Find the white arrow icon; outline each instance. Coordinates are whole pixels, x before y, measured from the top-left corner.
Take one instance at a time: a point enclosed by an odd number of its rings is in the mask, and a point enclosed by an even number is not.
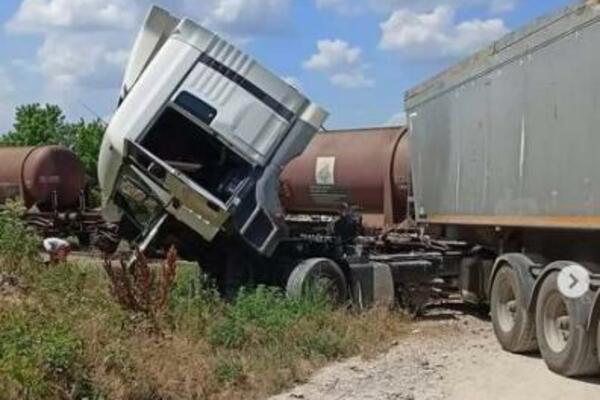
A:
[[[577,264],[574,264],[563,268],[558,277],[558,286],[561,293],[568,298],[576,299],[584,295],[590,289],[590,275],[587,269]]]

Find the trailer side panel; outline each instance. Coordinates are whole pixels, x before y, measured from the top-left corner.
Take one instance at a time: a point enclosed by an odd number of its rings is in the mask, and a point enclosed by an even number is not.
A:
[[[466,61],[407,93],[406,106],[411,128],[410,138],[413,178],[417,217],[422,222],[450,224],[548,227],[555,228],[600,229],[600,157],[596,154],[600,146],[600,79],[600,7],[589,3],[570,7],[555,15],[538,21],[519,32],[510,35]]]

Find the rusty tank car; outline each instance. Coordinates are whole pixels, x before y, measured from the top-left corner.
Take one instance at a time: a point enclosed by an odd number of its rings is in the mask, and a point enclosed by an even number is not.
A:
[[[362,215],[367,226],[380,228],[402,222],[407,217],[407,203],[410,173],[407,134],[407,129],[403,127],[384,127],[334,131],[318,134],[301,156],[293,160],[284,170],[281,176],[281,200],[288,213],[326,214],[340,212],[346,206],[356,206]]]
[[[96,246],[110,252],[118,239],[115,227],[105,222],[97,210],[89,209],[86,203],[86,176],[83,163],[75,153],[63,146],[39,146],[37,147],[8,147],[0,148],[0,204],[13,199],[21,201],[28,211],[22,216],[25,223],[34,229],[43,237],[54,236],[64,237],[77,236],[80,246],[87,247],[93,242]]]
[[[58,210],[62,211],[77,206],[85,187],[86,178],[83,164],[75,154],[67,148],[59,146],[42,146],[38,147],[10,147],[0,148],[0,201],[17,198],[21,200],[28,209],[35,206],[42,211]]]

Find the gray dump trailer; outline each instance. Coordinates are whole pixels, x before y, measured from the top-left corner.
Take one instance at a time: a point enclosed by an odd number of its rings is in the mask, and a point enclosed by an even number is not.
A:
[[[498,41],[460,64],[406,93],[406,107],[409,123],[415,216],[417,223],[445,238],[476,243],[489,250],[495,257],[479,256],[463,258],[460,277],[462,293],[469,300],[490,302],[495,332],[503,348],[515,352],[539,351],[551,369],[565,375],[584,375],[598,372],[600,293],[600,156],[600,7],[597,1],[589,1],[562,10]],[[590,283],[588,290],[569,296],[559,289],[561,278],[572,288]]]

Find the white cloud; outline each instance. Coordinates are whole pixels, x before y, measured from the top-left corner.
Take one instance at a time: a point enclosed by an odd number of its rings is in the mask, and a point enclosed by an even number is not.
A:
[[[13,96],[15,91],[15,88],[12,81],[5,70],[0,66],[0,134],[6,133],[10,127],[10,121],[12,121],[14,108]]]
[[[398,10],[391,15],[388,20],[381,24],[382,36],[379,45],[381,49],[401,51],[403,55],[414,58],[424,58],[457,57],[466,55],[484,46],[508,32],[507,28],[502,19],[491,19],[485,20],[475,19],[457,23],[454,9],[448,7],[440,6],[431,12],[417,13],[404,9]]]
[[[119,84],[119,78],[124,68],[128,55],[128,51],[120,42],[118,36],[101,33],[85,33],[68,35],[59,33],[49,35],[38,52],[41,73],[46,77],[48,84],[52,85],[65,86],[114,87]]]
[[[345,15],[355,15],[359,14],[365,10],[364,4],[362,2],[354,0],[316,0],[316,5],[318,9],[330,9],[340,14]]]
[[[225,36],[240,42],[246,41],[257,35],[281,31],[286,25],[292,0],[90,0],[23,0],[16,13],[4,27],[13,34],[36,34],[42,37],[42,44],[37,51],[39,70],[46,79],[49,86],[118,87],[132,42],[150,5],[157,2],[175,15],[192,18]]]
[[[365,71],[368,66],[362,62],[361,58],[362,54],[362,49],[358,47],[353,47],[348,42],[338,39],[333,40],[321,40],[317,42],[317,53],[313,54],[310,58],[303,63],[305,69],[323,72],[328,75],[330,81],[333,85],[348,89],[352,89],[364,87],[371,87],[375,84],[374,80],[366,78]]]
[[[407,122],[406,116],[406,112],[400,112],[391,116],[389,120],[384,123],[384,126],[405,126]]]
[[[287,28],[292,4],[292,0],[183,0],[182,10],[190,17],[195,17],[200,22],[218,31],[238,38],[247,39],[256,35],[282,32]]]
[[[318,9],[331,10],[342,15],[356,15],[368,11],[372,11],[386,14],[399,9],[404,9],[416,12],[429,12],[437,7],[444,6],[455,8],[466,7],[471,7],[486,8],[493,13],[501,13],[511,11],[515,8],[519,0],[417,0],[419,1],[411,0],[314,0]]]
[[[8,30],[14,32],[44,32],[59,29],[80,30],[125,29],[136,29],[147,9],[153,4],[157,3],[170,11],[183,17],[191,17],[223,34],[236,35],[252,35],[278,32],[286,28],[291,7],[292,0],[135,0],[24,0],[15,15],[6,25]]]
[[[10,95],[14,92],[15,89],[13,83],[9,78],[4,68],[0,67],[0,103],[4,103],[8,100]]]
[[[131,28],[136,22],[140,14],[139,2],[128,0],[23,0],[15,16],[5,25],[10,32],[25,32],[29,33],[44,32],[59,29],[96,30],[101,29],[116,29]]]
[[[333,74],[330,78],[331,83],[337,86],[348,89],[353,89],[367,87],[372,87],[375,85],[375,81],[365,76],[365,68],[355,68],[348,71],[336,73]]]
[[[515,9],[518,3],[518,0],[492,0],[491,3],[490,8],[491,12],[496,13],[500,13],[509,12]]]
[[[341,66],[354,65],[360,58],[362,51],[359,47],[351,47],[349,43],[339,39],[334,40],[321,40],[317,42],[317,46],[318,52],[311,56],[312,57],[303,64],[305,68],[313,70],[327,70]]]

